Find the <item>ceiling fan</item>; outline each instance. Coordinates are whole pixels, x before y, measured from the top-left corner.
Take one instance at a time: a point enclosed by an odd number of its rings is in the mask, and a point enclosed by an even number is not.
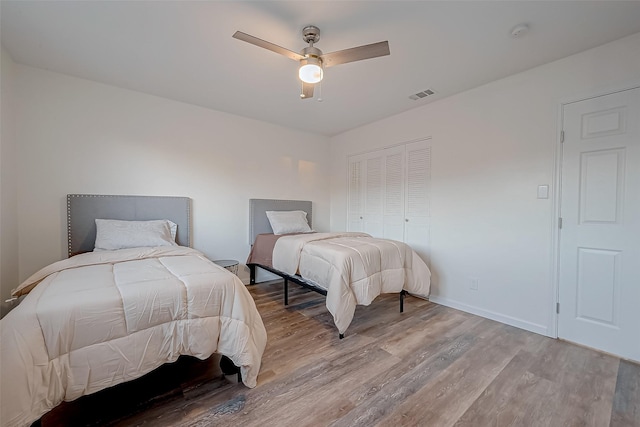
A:
[[[311,25],[302,29],[302,38],[310,46],[303,48],[300,54],[272,43],[239,31],[234,32],[233,38],[247,42],[285,56],[300,62],[299,77],[302,82],[302,91],[300,95],[302,99],[313,98],[314,85],[323,79],[323,68],[356,61],[389,55],[390,53],[388,41],[380,42],[323,54],[321,50],[313,46],[320,40],[320,31],[318,27]]]

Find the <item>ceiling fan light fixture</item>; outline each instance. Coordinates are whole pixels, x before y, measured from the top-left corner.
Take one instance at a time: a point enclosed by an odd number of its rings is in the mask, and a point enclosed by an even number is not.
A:
[[[298,53],[240,31],[236,31],[231,37],[271,51],[284,56],[299,63],[299,78],[302,82],[302,91],[301,98],[308,99],[313,97],[314,85],[323,80],[323,68],[342,64],[357,61],[389,55],[390,53],[388,41],[369,44],[336,51],[325,54],[313,45],[320,40],[320,31],[317,26],[309,25],[304,28],[302,32],[303,40],[309,44]]]
[[[310,57],[300,61],[301,65],[299,69],[299,76],[300,80],[306,83],[313,84],[320,82],[323,78],[323,71],[321,62],[319,58],[315,57]]]

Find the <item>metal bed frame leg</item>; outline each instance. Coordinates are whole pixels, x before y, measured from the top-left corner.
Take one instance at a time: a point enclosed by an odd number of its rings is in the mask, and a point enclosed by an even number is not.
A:
[[[284,278],[284,304],[285,306],[288,305],[288,279],[286,278]]]
[[[249,264],[248,266],[250,270],[250,284],[253,285],[255,284],[256,274],[256,268],[255,264]]]
[[[224,375],[231,375],[235,373],[237,374],[238,383],[242,383],[242,376],[240,367],[236,366],[231,360],[231,359],[224,355],[222,355],[220,361],[220,367]]]

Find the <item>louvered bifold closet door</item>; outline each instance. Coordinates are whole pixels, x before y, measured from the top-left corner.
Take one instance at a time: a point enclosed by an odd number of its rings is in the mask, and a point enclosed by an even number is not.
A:
[[[405,242],[410,246],[428,263],[430,258],[430,192],[431,170],[431,148],[425,140],[406,145],[406,179],[405,226]]]
[[[384,150],[384,188],[383,209],[384,213],[383,220],[383,231],[381,237],[399,241],[404,241],[405,216],[405,177],[404,162],[405,146],[399,146]]]
[[[383,226],[383,195],[384,197],[383,174],[384,158],[381,152],[378,152],[367,155],[366,160],[366,167],[364,189],[365,201],[364,232],[376,237],[382,236]]]
[[[375,237],[390,239],[408,243],[428,264],[430,252],[429,233],[430,227],[430,200],[431,154],[430,140],[423,140],[349,157],[349,184],[348,231],[363,231]]]
[[[364,183],[365,158],[364,154],[359,156],[353,156],[349,158],[349,169],[348,220],[347,231],[358,232],[364,231],[364,191],[363,187]]]

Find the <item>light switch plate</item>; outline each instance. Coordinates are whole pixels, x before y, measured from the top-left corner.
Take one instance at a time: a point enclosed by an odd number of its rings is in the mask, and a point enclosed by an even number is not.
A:
[[[538,187],[537,194],[537,198],[540,199],[548,199],[549,195],[549,186],[547,185],[539,185]]]

